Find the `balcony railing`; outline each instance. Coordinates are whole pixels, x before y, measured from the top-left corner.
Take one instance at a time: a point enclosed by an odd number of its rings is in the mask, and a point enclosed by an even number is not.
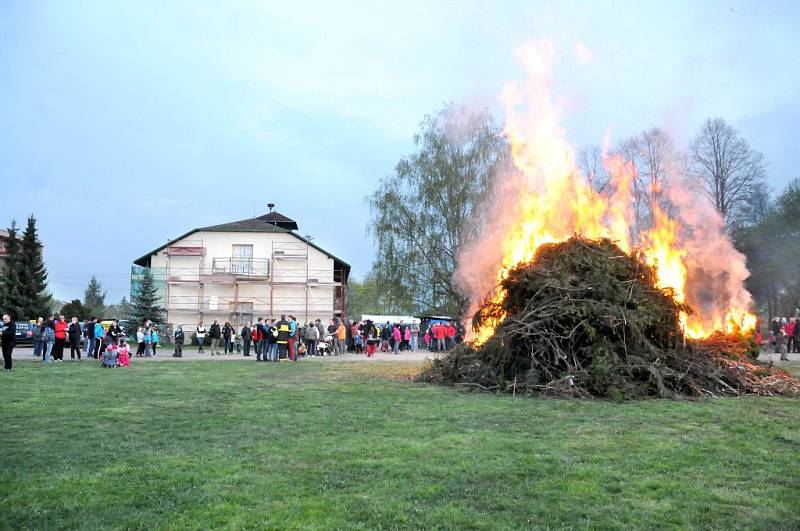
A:
[[[269,277],[270,271],[270,259],[262,258],[221,257],[212,259],[211,275],[228,275],[250,277]]]

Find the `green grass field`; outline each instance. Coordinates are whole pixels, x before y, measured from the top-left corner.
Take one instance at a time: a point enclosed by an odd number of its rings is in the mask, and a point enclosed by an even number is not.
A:
[[[101,370],[95,363],[68,363],[49,367],[22,362],[0,379],[0,526],[7,529],[228,528],[639,528],[800,529],[800,400],[767,398],[723,399],[698,402],[653,400],[620,404],[596,401],[562,401],[463,393],[408,381],[415,366],[398,363],[326,363],[311,361],[282,366],[249,362],[164,362],[142,362],[132,369]]]

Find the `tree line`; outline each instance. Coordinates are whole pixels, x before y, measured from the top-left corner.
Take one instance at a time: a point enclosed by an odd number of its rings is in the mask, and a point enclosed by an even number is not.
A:
[[[150,319],[158,323],[164,323],[165,313],[151,274],[146,271],[130,302],[124,295],[119,303],[107,305],[105,300],[107,295],[96,276],[92,275],[81,299],[73,299],[68,302],[61,302],[54,299],[48,288],[48,275],[43,256],[43,246],[38,236],[35,217],[31,215],[21,236],[15,220],[11,221],[5,246],[5,259],[0,270],[0,312],[9,314],[14,319],[34,319],[55,314],[63,314],[68,317],[77,317],[82,320],[95,317],[107,319],[128,319],[138,323]]]
[[[349,314],[370,313],[408,314],[429,313],[464,316],[468,302],[452,282],[459,250],[481,232],[482,224],[488,222],[479,207],[497,177],[510,167],[510,148],[496,120],[487,110],[475,111],[449,104],[437,113],[424,117],[414,138],[414,150],[399,160],[393,174],[382,179],[367,200],[372,212],[367,232],[375,242],[376,257],[371,270],[361,282],[351,281],[349,288]],[[663,185],[671,173],[689,176],[699,193],[706,194],[722,217],[735,245],[746,255],[752,276],[748,285],[758,304],[771,312],[800,299],[800,282],[796,265],[776,265],[770,257],[796,263],[796,243],[779,245],[777,240],[790,237],[797,242],[798,218],[797,213],[800,185],[796,180],[774,201],[765,180],[767,162],[762,154],[751,147],[741,133],[721,118],[711,118],[706,120],[685,149],[679,149],[666,131],[654,127],[622,141],[610,151],[633,164],[636,170],[632,186],[634,234],[652,226],[654,207],[671,210]],[[592,189],[606,191],[610,182],[603,163],[603,151],[597,146],[589,146],[577,151],[576,163]]]

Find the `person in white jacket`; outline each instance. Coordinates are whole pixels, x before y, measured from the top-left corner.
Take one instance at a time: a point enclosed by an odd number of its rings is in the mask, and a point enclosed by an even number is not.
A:
[[[144,331],[142,326],[138,327],[136,336],[137,340],[137,348],[136,357],[141,357],[145,354]]]
[[[198,353],[203,355],[204,351],[203,346],[206,334],[206,330],[201,320],[196,327],[196,334],[198,345]]]

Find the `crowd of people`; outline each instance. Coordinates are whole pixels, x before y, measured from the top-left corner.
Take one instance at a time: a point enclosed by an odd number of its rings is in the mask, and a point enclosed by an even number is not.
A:
[[[66,344],[70,349],[70,359],[81,361],[85,358],[100,359],[104,349],[110,345],[117,345],[119,340],[124,340],[125,336],[117,321],[113,321],[106,330],[97,318],[84,320],[82,325],[76,316],[67,323],[64,315],[51,315],[46,319],[39,317],[31,327],[31,331],[35,357],[42,357],[45,363],[59,363],[63,361]]]
[[[800,319],[800,312],[795,312],[795,316],[788,318],[774,317],[770,325],[767,341],[772,348],[773,352],[780,355],[781,360],[788,360],[788,353],[800,353]]]
[[[68,323],[64,315],[49,315],[46,319],[40,316],[30,327],[30,336],[33,342],[33,357],[41,357],[46,364],[63,362],[65,350],[68,344],[70,351],[70,359],[81,361],[86,358],[103,360],[105,367],[109,352],[114,350],[114,360],[118,360],[117,349],[127,350],[126,336],[116,320],[104,327],[97,318],[84,320],[82,325],[75,316]],[[16,325],[9,315],[3,315],[2,348],[5,370],[12,370],[12,352],[16,345]]]
[[[235,352],[249,357],[253,351],[256,361],[274,362],[281,359],[296,360],[304,356],[341,355],[347,353],[364,354],[371,358],[376,351],[398,353],[402,351],[417,351],[421,345],[435,353],[450,349],[463,339],[463,330],[456,322],[439,322],[424,328],[416,319],[410,323],[375,323],[369,320],[355,321],[344,319],[334,319],[326,326],[319,319],[301,324],[293,315],[281,315],[280,319],[259,318],[255,323],[247,322],[240,329],[227,322],[222,324],[215,320],[207,330],[202,320],[196,325],[195,334],[199,353],[204,353],[204,345],[210,340],[210,356],[229,355]],[[175,357],[181,357],[186,335],[180,324],[174,331]]]

